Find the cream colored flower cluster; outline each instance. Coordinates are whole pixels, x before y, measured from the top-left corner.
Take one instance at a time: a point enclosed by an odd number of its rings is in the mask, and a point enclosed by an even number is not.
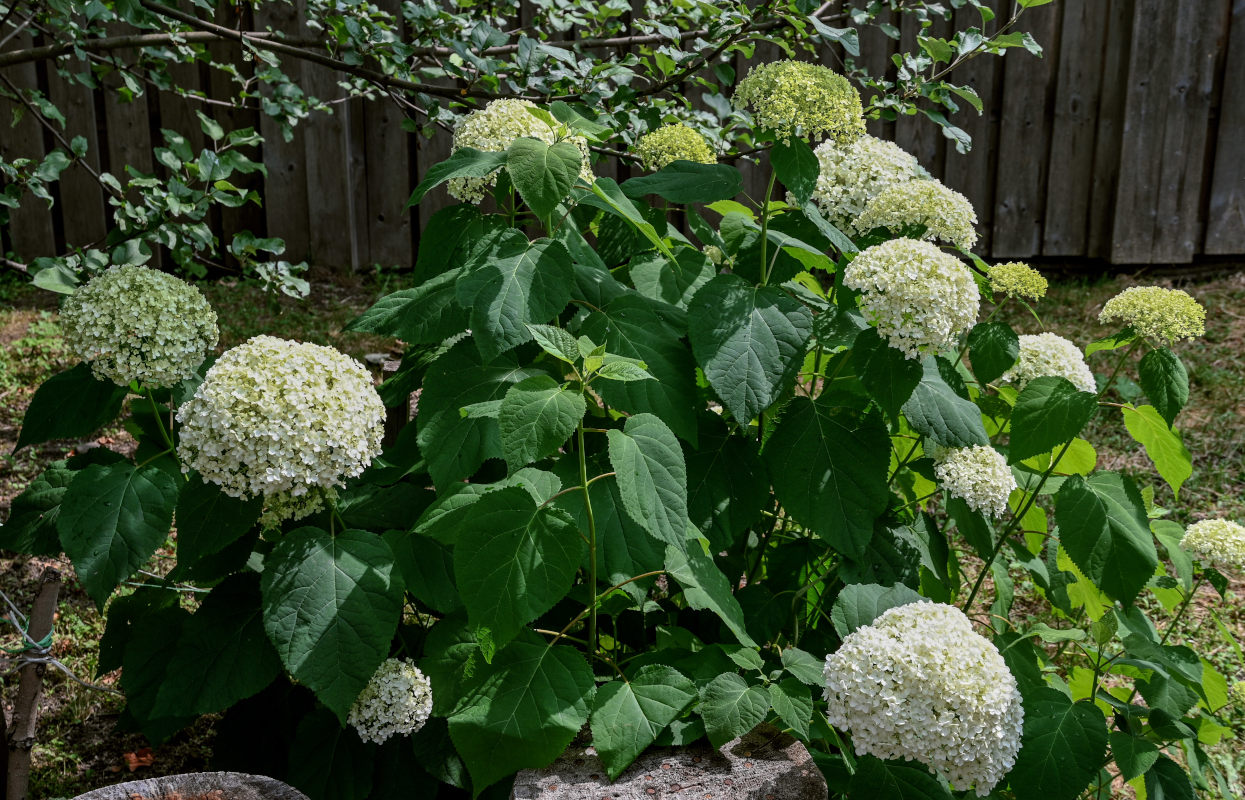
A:
[[[861,100],[858,92],[845,77],[824,66],[803,62],[785,60],[754,66],[736,88],[733,100],[736,107],[751,109],[756,127],[771,130],[782,140],[798,134],[813,141],[826,136],[845,144],[863,135],[865,130]]]
[[[838,651],[826,657],[824,672],[828,719],[834,726],[850,731],[856,752],[886,759],[918,760],[945,777],[958,789],[974,788],[978,796],[986,796],[1014,765],[1021,741],[1024,714],[1016,682],[993,643],[975,633],[966,615],[950,605],[920,602],[893,608],[883,613],[874,623],[847,635]]]
[[[1245,569],[1245,527],[1226,519],[1211,519],[1194,523],[1187,528],[1180,545],[1192,553],[1200,560],[1208,564],[1235,569]]]
[[[567,141],[576,145],[582,153],[581,179],[590,184],[594,181],[587,141],[583,136],[570,134],[565,125],[551,125],[528,110],[538,108],[533,102],[517,99],[498,99],[490,102],[483,108],[469,114],[459,121],[453,134],[453,151],[466,147],[489,152],[506,151],[517,138],[534,138],[551,145],[560,141]],[[479,203],[496,182],[495,172],[486,178],[458,177],[448,180],[448,191],[451,196],[466,202]]]
[[[357,361],[332,348],[259,335],[225,353],[209,370],[194,397],[180,408],[176,417],[182,425],[178,451],[184,470],[197,469],[205,481],[217,483],[230,497],[268,497],[271,506],[296,510],[308,503],[291,503],[291,499],[324,492],[361,473],[380,452],[385,409],[367,370]]]
[[[1036,335],[1019,335],[1019,353],[1016,363],[1000,377],[1000,382],[1016,384],[1021,390],[1030,381],[1039,377],[1050,376],[1063,377],[1072,383],[1079,391],[1097,393],[1095,378],[1086,363],[1082,351],[1071,341],[1052,333],[1046,332]]]
[[[820,169],[812,199],[831,222],[841,229],[848,230],[873,198],[892,185],[920,178],[925,174],[915,157],[893,143],[866,134],[848,143],[842,144],[832,139],[825,141],[815,149]]]
[[[432,711],[432,692],[430,682],[410,660],[390,658],[383,662],[349,710],[347,720],[356,730],[363,741],[381,744],[394,735],[408,735],[421,729],[427,721]]]
[[[1245,705],[1245,681],[1241,681],[1237,680],[1230,688],[1230,694],[1232,702]]]
[[[899,238],[868,248],[856,256],[844,271],[844,284],[860,292],[859,305],[865,317],[891,345],[912,359],[954,347],[959,335],[973,325],[978,313],[980,294],[970,271],[964,263],[928,242]]]
[[[999,517],[1007,511],[1009,495],[1018,486],[1005,458],[992,447],[978,445],[964,448],[930,448],[929,454],[935,461],[934,472],[941,487],[950,494],[961,499],[973,510],[991,517]]]
[[[853,224],[861,234],[877,228],[885,228],[895,233],[917,226],[923,226],[925,230],[922,239],[946,242],[964,251],[971,250],[978,238],[975,228],[977,221],[975,210],[964,195],[951,189],[934,179],[919,179],[890,185],[877,194]]]
[[[991,266],[988,270],[988,279],[993,292],[1024,299],[1037,300],[1045,296],[1048,288],[1048,280],[1030,266],[1021,262],[1007,262]]]
[[[636,143],[635,152],[645,170],[656,171],[678,160],[684,160],[698,163],[713,164],[717,162],[717,158],[706,139],[698,132],[685,124],[670,124],[641,136]]]
[[[1131,327],[1141,336],[1170,343],[1186,338],[1193,339],[1205,333],[1205,310],[1194,298],[1184,291],[1149,286],[1145,287],[1131,287],[1107,301],[1098,319],[1103,324],[1118,323]]]
[[[217,316],[198,289],[171,275],[141,266],[126,265],[112,268],[97,275],[66,299],[61,310],[60,322],[67,350],[88,363],[95,377],[126,387],[134,380],[148,388],[169,387],[191,376],[218,340]]]

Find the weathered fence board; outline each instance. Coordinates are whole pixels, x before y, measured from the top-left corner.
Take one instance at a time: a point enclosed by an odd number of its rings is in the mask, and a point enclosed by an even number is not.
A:
[[[1204,253],[1214,255],[1245,254],[1245,77],[1245,17],[1245,3],[1236,2],[1229,22],[1230,38],[1227,50],[1217,132],[1212,185],[1210,192]]]
[[[93,176],[82,165],[73,165],[62,174],[59,195],[64,242],[68,246],[81,246],[90,244],[102,239],[106,232],[105,220],[108,216],[103,191]],[[86,141],[87,151],[84,161],[98,173],[101,166],[93,91],[72,78],[63,78],[50,69],[49,80],[49,97],[66,116],[65,138],[71,141],[80,136]]]
[[[1092,211],[1089,221],[1088,241],[1084,255],[1096,258],[1109,258],[1111,254],[1114,219],[1115,194],[1120,174],[1120,140],[1124,127],[1124,112],[1128,81],[1114,76],[1127,76],[1131,57],[1132,25],[1135,11],[1134,0],[1108,0],[1107,36],[1102,71],[1110,79],[1104,80],[1098,108],[1093,173],[1090,179],[1090,207]]]
[[[27,195],[21,207],[10,212],[11,220],[8,231],[8,244],[21,257],[50,254],[56,249],[52,216],[44,202]],[[0,151],[8,160],[19,156],[39,160],[45,155],[44,132],[38,121],[21,103],[0,98],[0,124],[5,125],[0,141]],[[38,88],[36,64],[26,64],[3,71],[5,75],[18,90]],[[19,48],[33,46],[30,37],[24,34],[17,39]],[[20,121],[10,127],[10,121],[18,117]]]

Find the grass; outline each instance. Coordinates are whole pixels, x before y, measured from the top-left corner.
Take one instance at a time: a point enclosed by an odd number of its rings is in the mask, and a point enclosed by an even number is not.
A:
[[[1194,473],[1176,500],[1115,415],[1100,415],[1086,435],[1098,449],[1099,467],[1122,470],[1155,489],[1157,500],[1181,523],[1219,515],[1245,522],[1245,405],[1245,315],[1245,274],[1184,286],[1209,309],[1206,337],[1176,347],[1190,373],[1192,396],[1177,424],[1194,459]],[[131,775],[126,756],[143,756],[146,743],[138,735],[117,733],[115,726],[122,704],[118,698],[83,688],[54,670],[48,674],[34,759],[32,797],[66,797],[121,780],[206,768],[213,735],[212,718],[206,718],[150,753],[151,763]],[[379,295],[396,288],[383,277],[314,282],[313,296],[304,302],[265,293],[249,283],[221,282],[200,287],[220,315],[221,350],[261,333],[334,346],[358,358],[390,351],[393,341],[343,332],[344,325]],[[71,366],[56,325],[55,297],[0,275],[0,454],[11,452],[25,407],[39,382],[55,371]],[[72,578],[71,566],[57,559],[0,558],[0,587],[22,607],[29,607],[41,569],[57,565],[70,578],[62,595],[55,653],[76,675],[92,679],[97,661],[97,646],[104,620]],[[1025,309],[1006,309],[1002,316],[1021,332],[1056,331],[1082,346],[1108,332],[1095,321],[1103,303],[1133,281],[1117,279],[1055,285],[1037,310],[1044,320],[1041,327]],[[1216,615],[1238,641],[1245,641],[1245,584],[1234,582],[1226,601],[1204,588],[1172,641],[1189,643],[1229,678],[1245,679],[1239,653],[1214,622]],[[0,519],[5,518],[11,499],[51,461],[64,456],[75,442],[52,442],[0,460]],[[1223,770],[1245,775],[1245,753],[1237,739],[1226,739],[1210,751]],[[129,435],[118,428],[101,431],[96,440],[124,450]],[[1245,709],[1238,705],[1224,716],[1234,729],[1245,732]],[[1171,615],[1157,607],[1148,611],[1164,627]],[[99,677],[101,685],[115,686],[117,673]],[[1102,373],[1107,357],[1091,359],[1091,367]],[[17,640],[11,635],[0,642],[10,647]]]

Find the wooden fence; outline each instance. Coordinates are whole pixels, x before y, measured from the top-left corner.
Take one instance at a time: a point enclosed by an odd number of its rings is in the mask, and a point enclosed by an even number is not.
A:
[[[1119,264],[1182,264],[1201,256],[1245,255],[1245,1],[1232,0],[1060,0],[1026,12],[1023,25],[1046,49],[1045,59],[1014,50],[1004,58],[981,56],[961,69],[986,103],[981,117],[968,108],[953,120],[973,136],[973,152],[963,155],[924,117],[870,123],[870,133],[894,140],[917,156],[930,172],[969,196],[978,212],[982,239],[977,251],[986,258],[1092,258]],[[152,143],[160,144],[159,128],[172,128],[203,144],[195,110],[206,110],[227,126],[260,128],[267,178],[255,178],[265,206],[222,210],[211,222],[224,237],[243,229],[287,240],[287,258],[343,269],[412,264],[423,224],[447,199],[438,192],[410,213],[402,207],[425,170],[449,154],[448,135],[425,139],[402,131],[400,111],[385,102],[335,101],[333,115],[317,115],[289,142],[258,112],[235,111],[166,93],[150,92],[133,104],[61,79],[48,64],[27,64],[3,70],[15,84],[44,87],[69,119],[66,137],[86,136],[93,168],[120,173],[124,164],[152,172]],[[14,214],[2,244],[23,261],[94,241],[104,235],[110,210],[93,178],[77,167],[65,172],[52,210],[31,203]],[[39,156],[56,143],[28,115],[16,127],[0,129],[0,147],[6,155]],[[872,29],[862,39],[862,53],[874,72],[894,68],[889,59],[898,47],[914,49],[915,27],[906,23],[899,43]],[[285,58],[285,67],[310,93],[325,100],[342,96],[335,75],[326,68]],[[174,80],[209,97],[228,96],[227,77],[197,66],[178,66]],[[261,4],[255,25],[300,34],[297,8],[276,2]],[[745,166],[746,187],[755,197],[765,190],[758,167]],[[627,166],[603,162],[597,173],[627,178]],[[217,61],[239,56],[235,45],[212,45]],[[753,60],[777,59],[777,46],[762,42]],[[957,24],[976,24],[976,13],[966,8]],[[822,60],[833,67],[842,54],[826,51]],[[397,8],[397,0],[381,0],[382,7]],[[0,120],[11,113],[0,103]]]

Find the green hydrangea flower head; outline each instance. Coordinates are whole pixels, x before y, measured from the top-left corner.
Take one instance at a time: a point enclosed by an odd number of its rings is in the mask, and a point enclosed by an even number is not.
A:
[[[951,189],[934,179],[919,179],[894,184],[886,188],[870,201],[855,223],[856,228],[861,234],[877,228],[885,228],[898,233],[917,226],[926,228],[921,239],[945,242],[965,251],[971,250],[979,237],[975,229],[977,216],[969,200],[962,194]]]
[[[684,160],[698,163],[713,164],[717,162],[716,156],[704,137],[689,126],[682,124],[670,124],[639,137],[635,147],[635,153],[647,171],[656,171],[678,160]]]
[[[1231,685],[1230,694],[1233,702],[1239,704],[1245,705],[1245,680],[1238,680]]]
[[[458,122],[453,135],[453,151],[466,147],[488,152],[503,152],[518,138],[534,138],[551,145],[560,141],[567,141],[578,146],[582,156],[580,178],[590,184],[596,179],[591,170],[590,151],[585,137],[571,134],[570,129],[560,123],[552,124],[531,112],[539,107],[530,101],[517,99],[500,99],[489,102],[486,106],[467,115]],[[461,177],[449,179],[447,187],[450,195],[462,201],[478,203],[495,184],[496,172],[484,177]]]
[[[1104,324],[1118,323],[1131,327],[1141,336],[1161,341],[1169,344],[1182,339],[1193,339],[1205,333],[1205,310],[1194,298],[1184,291],[1153,286],[1129,288],[1107,301],[1099,317],[1099,321]]]
[[[141,266],[127,265],[108,269],[94,277],[63,302],[60,320],[67,350],[88,363],[95,377],[127,387],[133,380],[148,388],[169,387],[191,376],[218,341],[217,315],[197,288],[171,275]]]
[[[733,100],[736,107],[751,109],[756,125],[760,128],[772,130],[781,139],[799,135],[814,140],[827,136],[842,143],[848,143],[864,135],[865,129],[861,100],[858,92],[845,77],[824,66],[799,61],[785,60],[754,66],[736,88]]]
[[[1180,545],[1206,564],[1236,569],[1245,569],[1245,527],[1225,519],[1211,519],[1194,523],[1187,528]]]
[[[991,266],[988,270],[988,277],[992,291],[1011,297],[1032,300],[1038,300],[1045,296],[1048,288],[1048,280],[1036,270],[1023,262],[1007,262]]]

